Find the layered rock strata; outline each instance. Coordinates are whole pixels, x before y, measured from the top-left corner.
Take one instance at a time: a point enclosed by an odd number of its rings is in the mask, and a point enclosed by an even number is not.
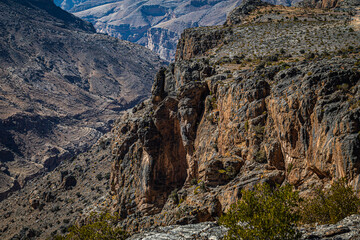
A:
[[[257,6],[245,17],[241,14],[240,26],[230,18],[228,26],[193,29],[186,31],[179,42],[176,62],[158,72],[152,90],[152,97],[124,114],[113,130],[114,138],[112,145],[114,158],[111,180],[111,193],[116,199],[112,206],[125,218],[123,225],[127,230],[134,231],[155,225],[186,224],[215,220],[241,197],[241,190],[260,182],[267,182],[273,185],[289,183],[301,192],[301,196],[309,196],[315,187],[326,187],[335,179],[346,177],[357,192],[359,182],[360,138],[359,46],[355,44],[346,48],[360,33],[352,30],[346,14],[319,10],[314,10],[304,14],[301,9],[280,7],[268,5],[261,7]],[[318,29],[317,34],[322,35],[320,26],[324,25],[347,32],[348,39],[338,34],[325,47],[310,29]],[[261,52],[256,43],[265,40],[271,36],[273,41],[269,43],[270,50]],[[305,41],[293,47],[298,32],[304,32],[304,39],[312,38],[312,43]],[[250,40],[244,34],[247,30],[258,30]],[[342,42],[344,47],[341,51],[333,51],[339,48],[338,42]],[[325,16],[333,21],[325,23],[321,18]],[[276,26],[280,34],[268,30]]]
[[[306,198],[317,187],[328,187],[334,179],[346,176],[354,189],[358,191],[359,171],[359,122],[360,100],[359,83],[360,49],[358,43],[360,34],[352,24],[354,19],[348,13],[267,5],[262,7],[256,7],[246,15],[239,14],[240,22],[234,18],[224,26],[201,28],[187,30],[179,43],[177,61],[157,73],[150,98],[129,110],[115,123],[111,134],[101,140],[88,152],[71,161],[66,161],[50,174],[36,178],[32,183],[0,204],[0,229],[4,238],[29,235],[43,231],[41,237],[46,237],[53,233],[66,233],[66,229],[71,223],[67,216],[75,217],[77,211],[85,215],[91,211],[110,207],[121,214],[124,220],[119,224],[130,232],[142,232],[132,238],[159,238],[163,236],[205,239],[223,236],[224,230],[213,223],[195,223],[216,220],[234,202],[241,198],[241,190],[251,188],[259,182],[266,182],[272,185],[290,183]],[[357,216],[347,219],[335,226],[319,226],[313,229],[301,229],[305,239],[347,239],[357,237]],[[108,196],[104,179],[98,174],[104,172],[111,160],[112,164]],[[51,187],[55,202],[47,202],[48,183]],[[37,222],[39,229],[27,223]],[[174,224],[187,226],[163,227]],[[52,204],[59,204],[52,212]],[[9,210],[9,206],[15,206],[13,211]],[[240,8],[235,13],[243,12]]]

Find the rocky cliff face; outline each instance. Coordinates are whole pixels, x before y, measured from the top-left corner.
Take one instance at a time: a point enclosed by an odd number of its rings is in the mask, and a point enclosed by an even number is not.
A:
[[[133,236],[132,239],[169,237],[191,239],[212,239],[221,237],[225,230],[212,223],[192,224],[199,222],[216,220],[230,205],[241,197],[241,190],[260,182],[275,184],[291,183],[305,196],[310,196],[315,187],[327,187],[335,179],[346,176],[357,192],[359,184],[360,100],[360,49],[359,42],[360,32],[355,29],[354,17],[345,12],[315,9],[290,8],[268,5],[259,7],[259,2],[246,2],[241,8],[255,7],[244,15],[244,9],[236,9],[226,25],[191,29],[184,32],[177,48],[177,61],[162,69],[156,75],[150,98],[127,111],[115,122],[112,132],[102,139],[87,152],[70,161],[66,161],[50,174],[37,177],[21,191],[0,203],[0,236],[8,240],[13,236],[28,236],[38,234],[42,238],[49,236],[53,232],[64,233],[75,217],[100,208],[110,208],[119,212],[124,219],[121,224],[129,232],[142,231],[148,227],[158,227]],[[318,226],[313,229],[302,229],[305,239],[347,239],[358,237],[357,216],[353,216],[334,226]],[[104,180],[94,180],[112,162],[108,193]],[[159,227],[173,224],[186,226]]]
[[[183,224],[214,220],[234,202],[241,197],[241,189],[250,187],[259,182],[274,184],[290,183],[300,190],[302,195],[310,195],[315,186],[327,186],[334,178],[347,177],[356,191],[359,183],[360,139],[360,120],[359,90],[360,84],[358,32],[353,30],[347,13],[313,9],[304,13],[302,9],[289,8],[269,5],[261,6],[255,2],[252,11],[240,16],[240,22],[230,18],[227,26],[200,28],[185,31],[178,45],[176,62],[158,72],[153,86],[151,99],[141,104],[124,114],[113,130],[114,137],[112,145],[114,161],[111,176],[111,193],[116,199],[112,206],[125,218],[123,226],[133,231],[156,225]],[[328,34],[330,38],[326,43],[322,37]],[[270,49],[262,49],[262,43]],[[334,32],[346,34],[341,36]]]
[[[56,4],[80,17],[93,23],[98,31],[113,36],[143,45],[159,54],[162,58],[170,61],[174,60],[177,43],[183,30],[187,28],[203,26],[209,26],[222,24],[226,19],[226,15],[242,2],[239,0],[196,0],[156,1],[146,1],[140,2],[132,0],[118,1],[120,0],[104,0],[100,1],[78,0],[55,0]],[[273,4],[281,4],[289,6],[299,2],[298,0],[267,0]]]
[[[10,191],[17,189],[27,181],[43,171],[52,170],[63,160],[89,148],[104,132],[108,131],[112,122],[122,110],[132,106],[148,96],[153,76],[162,62],[155,54],[143,47],[103,35],[95,33],[93,26],[55,6],[50,0],[30,0],[16,1],[9,0],[0,2],[0,94],[0,179],[0,201]]]

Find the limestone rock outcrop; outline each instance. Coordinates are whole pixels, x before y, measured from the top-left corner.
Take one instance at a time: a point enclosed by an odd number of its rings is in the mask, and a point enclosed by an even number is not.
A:
[[[246,0],[242,2],[240,6],[236,8],[232,11],[229,14],[227,18],[226,25],[233,25],[240,24],[243,17],[247,17],[249,13],[255,10],[260,7],[267,6],[270,4],[259,0]]]
[[[177,61],[159,70],[152,87],[150,98],[125,112],[114,124],[113,131],[87,152],[70,161],[66,161],[49,174],[36,177],[31,184],[0,203],[0,237],[8,239],[15,235],[20,236],[38,233],[38,228],[27,224],[36,222],[40,229],[45,229],[40,237],[48,237],[52,232],[65,233],[70,219],[102,208],[116,210],[123,219],[119,224],[136,238],[145,238],[175,237],[213,239],[222,235],[224,229],[213,223],[231,204],[240,199],[242,189],[250,189],[257,183],[267,182],[272,185],[290,183],[304,196],[311,196],[316,188],[327,188],[336,179],[346,176],[354,189],[358,192],[360,152],[360,48],[359,44],[360,32],[353,27],[354,16],[346,12],[318,9],[290,8],[281,6],[266,5],[241,16],[240,24],[235,24],[191,29],[186,31],[179,43]],[[304,239],[346,239],[358,237],[358,216],[353,216],[336,225],[319,226],[301,229]],[[109,181],[102,179],[111,162],[111,175],[106,175]],[[7,171],[6,166],[0,165],[1,169]],[[11,154],[5,153],[8,158],[12,158]]]
[[[113,208],[124,217],[123,226],[130,231],[137,231],[146,227],[176,224],[189,224],[206,221],[214,221],[236,201],[241,198],[241,190],[260,182],[267,182],[273,185],[277,184],[290,183],[304,195],[311,195],[314,187],[326,187],[335,179],[347,177],[356,191],[358,187],[360,155],[360,106],[358,102],[360,96],[359,45],[340,52],[330,50],[338,40],[327,46],[328,53],[303,53],[285,42],[280,51],[262,55],[242,56],[243,50],[250,47],[238,43],[246,40],[246,35],[239,39],[237,34],[249,27],[253,31],[252,20],[258,28],[267,31],[273,26],[297,25],[296,32],[317,24],[294,21],[290,16],[295,16],[311,19],[315,13],[326,13],[328,18],[336,19],[330,25],[348,29],[349,23],[343,13],[314,10],[305,14],[283,7],[267,5],[251,12],[240,25],[202,28],[187,30],[179,42],[176,62],[159,71],[154,82],[151,98],[125,113],[115,125],[112,146],[113,162],[111,178],[111,193],[114,197]],[[287,41],[292,42],[291,31],[286,27]],[[255,16],[263,13],[269,14],[263,18]],[[272,45],[275,49],[277,42],[274,36]],[[275,15],[279,21],[267,19]],[[350,43],[352,38],[347,38],[345,42]],[[277,34],[278,39],[285,37]],[[306,43],[297,47],[306,47]],[[317,45],[315,38],[312,44]],[[351,32],[358,36],[359,32]]]
[[[118,200],[115,204],[124,217],[139,214],[173,213],[172,217],[161,219],[166,223],[190,223],[194,221],[212,220],[239,198],[241,189],[263,180],[273,184],[281,184],[285,181],[295,186],[304,193],[311,190],[314,184],[320,186],[328,184],[333,179],[347,176],[356,189],[359,180],[360,144],[360,114],[358,105],[360,72],[352,69],[354,60],[324,60],[310,63],[304,62],[292,64],[285,70],[273,67],[257,71],[244,71],[235,78],[220,75],[208,76],[203,70],[212,67],[200,62],[178,62],[163,72],[164,79],[155,88],[164,89],[162,94],[153,95],[152,102],[148,101],[126,113],[113,131],[117,137],[113,142],[114,165],[112,170],[111,189]],[[188,219],[181,219],[181,214],[175,215],[181,208],[175,206],[181,201],[183,207],[191,206],[189,212],[197,212]]]

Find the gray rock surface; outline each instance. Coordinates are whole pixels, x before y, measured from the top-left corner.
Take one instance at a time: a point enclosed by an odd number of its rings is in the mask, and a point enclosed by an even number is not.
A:
[[[205,222],[197,224],[191,224],[180,226],[182,225],[176,225],[165,227],[159,227],[152,230],[146,231],[142,233],[136,234],[129,238],[129,240],[190,240],[219,240],[223,238],[226,233],[226,228],[220,226],[213,222]]]
[[[339,240],[356,240],[360,239],[360,215],[352,215],[342,220],[335,224],[321,225],[311,228],[305,228],[301,229],[303,234],[302,239],[310,240],[311,239],[316,239]]]
[[[222,239],[225,235],[227,231],[223,226],[220,226],[213,222],[204,222],[198,224],[178,225],[174,225],[166,227],[159,227],[147,230],[141,233],[133,235],[129,240],[158,240],[162,239],[177,240],[218,240]],[[319,225],[314,227],[300,228],[302,235],[301,239],[306,240],[315,239],[322,240],[351,240],[360,239],[360,215],[352,215],[342,220],[335,224]]]

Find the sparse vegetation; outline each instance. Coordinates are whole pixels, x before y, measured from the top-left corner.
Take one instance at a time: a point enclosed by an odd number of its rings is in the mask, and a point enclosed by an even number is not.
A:
[[[64,236],[57,235],[52,239],[59,240],[118,240],[126,239],[128,236],[128,234],[120,228],[115,225],[121,220],[118,214],[113,215],[108,212],[96,213],[92,212],[86,220],[86,224],[81,226],[76,224],[72,226],[68,229],[69,233]]]
[[[341,84],[336,86],[336,87],[338,90],[347,91],[349,90],[349,84],[345,83]]]
[[[97,180],[101,181],[103,178],[103,177],[102,173],[98,173],[96,176]]]
[[[272,189],[267,183],[255,185],[254,190],[242,190],[242,199],[235,204],[233,204],[227,214],[223,215],[220,219],[220,224],[221,224],[229,228],[229,232],[224,239],[228,240],[242,239],[253,240],[265,239],[270,240],[276,239],[280,240],[290,240],[299,239],[300,235],[296,228],[296,224],[299,220],[300,216],[297,209],[300,199],[297,191],[293,191],[292,187],[288,185],[274,189]]]
[[[110,179],[110,174],[111,176],[110,172],[107,172],[104,177],[107,181],[108,180]]]
[[[334,223],[352,214],[358,213],[360,206],[360,200],[355,194],[351,186],[347,185],[347,180],[344,178],[334,182],[330,188],[326,190],[317,189],[314,197],[309,199],[305,200],[302,206],[301,216],[304,223],[315,223],[315,222],[323,224],[328,223]]]
[[[256,135],[256,136],[261,137],[263,136],[265,128],[265,126],[261,125],[258,125],[254,126],[254,131]]]
[[[267,159],[266,156],[266,152],[262,149],[261,149],[255,153],[255,161],[259,163],[266,163]]]
[[[197,180],[198,179],[194,178],[192,180],[191,178],[190,184],[193,185],[197,185]]]
[[[245,129],[245,131],[248,131],[249,127],[249,123],[248,120],[247,120],[244,125]]]
[[[179,202],[179,197],[177,191],[177,189],[175,189],[170,193],[169,197],[173,202],[174,204],[178,204]]]

